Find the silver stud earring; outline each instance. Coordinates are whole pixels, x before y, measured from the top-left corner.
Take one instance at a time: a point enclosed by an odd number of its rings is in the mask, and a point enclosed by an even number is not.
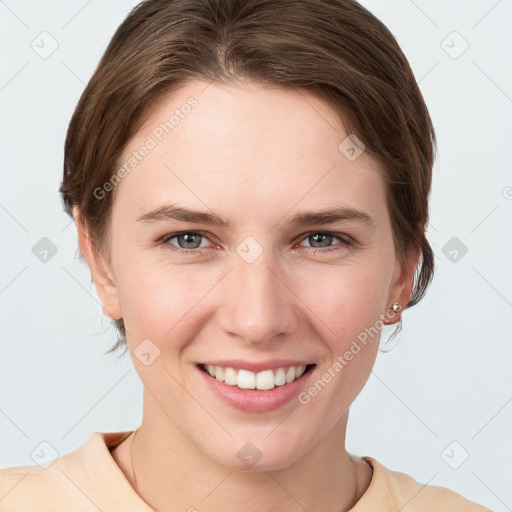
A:
[[[379,345],[379,352],[388,352],[392,350],[396,345],[398,343],[399,337],[398,335],[401,329],[402,323],[401,317],[398,321],[392,324],[385,323],[381,331],[381,341]],[[393,314],[388,314],[391,318],[398,312],[402,310],[401,304],[397,302],[397,303],[392,304],[390,308]],[[390,334],[391,329],[394,329],[392,333]],[[395,341],[392,343],[393,339]]]

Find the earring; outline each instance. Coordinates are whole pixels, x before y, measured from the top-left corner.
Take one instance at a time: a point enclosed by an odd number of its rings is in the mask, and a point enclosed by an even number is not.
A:
[[[384,324],[381,330],[381,341],[379,345],[379,352],[389,352],[394,349],[400,339],[400,336],[397,336],[400,332],[402,328],[402,317],[398,321],[392,324]],[[390,308],[392,313],[388,313],[391,318],[398,312],[402,310],[401,304],[397,302],[393,304]],[[390,333],[391,329],[393,331]]]

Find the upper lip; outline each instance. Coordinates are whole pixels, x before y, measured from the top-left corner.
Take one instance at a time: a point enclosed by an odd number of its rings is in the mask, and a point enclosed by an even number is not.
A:
[[[276,369],[284,367],[307,365],[314,364],[310,361],[283,359],[273,359],[259,362],[242,360],[240,359],[232,359],[226,360],[211,360],[200,363],[205,366],[208,365],[226,367],[224,368],[230,367],[236,369],[243,369],[257,373],[258,372],[270,369]]]

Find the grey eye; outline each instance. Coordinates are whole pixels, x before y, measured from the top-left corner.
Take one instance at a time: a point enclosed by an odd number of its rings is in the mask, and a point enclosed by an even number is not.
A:
[[[204,234],[193,232],[185,232],[169,235],[165,240],[166,242],[180,249],[187,250],[197,249],[206,246],[201,244],[203,240],[207,240]],[[172,242],[174,239],[178,243]]]
[[[332,235],[324,233],[317,233],[315,234],[309,235],[306,239],[311,242],[312,240],[315,243],[310,246],[314,247],[330,247],[334,238],[336,238]],[[318,243],[320,245],[314,245]]]

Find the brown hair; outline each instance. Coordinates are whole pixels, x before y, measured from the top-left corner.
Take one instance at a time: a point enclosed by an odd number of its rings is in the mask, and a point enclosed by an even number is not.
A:
[[[424,295],[434,273],[434,255],[425,235],[433,163],[436,146],[435,134],[427,108],[408,62],[391,32],[370,12],[353,0],[145,0],[135,7],[116,31],[78,103],[69,125],[65,145],[63,182],[60,188],[66,212],[71,215],[75,204],[96,246],[108,260],[108,229],[114,193],[99,199],[93,191],[108,182],[116,172],[120,156],[151,108],[162,96],[194,79],[228,84],[247,79],[260,84],[306,90],[327,101],[338,113],[345,129],[363,141],[366,150],[383,168],[387,185],[387,199],[398,260],[404,267],[408,248],[415,247],[421,251],[408,308],[417,303]],[[109,352],[127,344],[123,319],[114,321],[121,337]]]

